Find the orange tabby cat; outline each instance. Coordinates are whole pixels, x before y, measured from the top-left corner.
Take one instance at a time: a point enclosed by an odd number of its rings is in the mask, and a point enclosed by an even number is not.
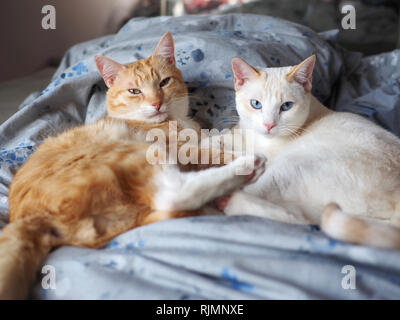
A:
[[[157,128],[163,130],[168,137],[169,120],[177,120],[179,129],[188,128],[199,129],[198,125],[187,117],[188,109],[187,90],[180,71],[175,66],[173,38],[168,32],[160,41],[152,56],[125,66],[104,57],[96,57],[96,64],[108,88],[106,104],[108,117],[91,124],[83,125],[46,139],[16,174],[10,187],[9,196],[10,223],[3,231],[0,237],[0,299],[24,298],[35,275],[35,271],[51,248],[62,245],[70,245],[97,248],[103,246],[111,239],[121,233],[138,226],[165,219],[199,214],[202,206],[217,197],[228,193],[248,182],[249,178],[259,176],[263,169],[263,161],[254,157],[250,160],[257,163],[249,176],[237,175],[235,171],[249,164],[249,157],[241,157],[224,166],[192,172],[184,172],[181,165],[151,165],[146,159],[146,152],[150,144],[144,140],[149,130]]]

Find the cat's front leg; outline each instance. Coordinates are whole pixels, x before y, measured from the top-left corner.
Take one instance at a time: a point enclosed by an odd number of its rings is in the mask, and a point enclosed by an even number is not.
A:
[[[164,211],[189,210],[195,210],[200,208],[214,199],[232,192],[247,184],[255,182],[261,176],[265,169],[265,162],[266,160],[264,156],[242,156],[226,165],[221,167],[215,167],[204,170],[193,172],[179,172],[176,167],[166,167],[163,171],[156,179],[157,190],[154,202],[154,209]]]
[[[300,209],[296,208],[297,207],[286,208],[276,205],[266,200],[243,191],[236,191],[231,195],[217,200],[216,203],[220,210],[221,210],[227,215],[250,215],[267,218],[283,222],[295,224],[306,224],[311,223],[304,216]]]

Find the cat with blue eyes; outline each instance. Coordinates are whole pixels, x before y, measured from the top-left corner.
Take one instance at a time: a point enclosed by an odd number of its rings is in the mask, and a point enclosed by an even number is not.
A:
[[[267,158],[266,170],[257,182],[217,201],[217,206],[228,215],[250,214],[294,224],[319,224],[328,235],[339,240],[378,247],[400,249],[400,139],[391,133],[358,115],[330,110],[324,106],[311,94],[312,84],[312,75],[316,59],[314,55],[295,66],[276,68],[254,68],[240,58],[233,58],[232,63],[236,96],[236,106],[239,118],[236,128],[240,129],[244,138],[250,131],[253,138],[254,152],[263,155]]]

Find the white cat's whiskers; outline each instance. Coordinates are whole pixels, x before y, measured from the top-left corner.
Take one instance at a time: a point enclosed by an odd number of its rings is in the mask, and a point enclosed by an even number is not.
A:
[[[400,141],[397,137],[360,116],[348,113],[335,112],[322,105],[312,94],[312,73],[317,59],[314,55],[295,66],[276,68],[254,68],[240,58],[233,58],[232,63],[235,81],[237,111],[241,118],[238,126],[245,128],[254,128],[256,135],[254,151],[261,153],[267,157],[269,166],[261,178],[253,184],[243,188],[243,192],[235,192],[224,209],[226,215],[245,214],[256,215],[291,223],[307,223],[321,224],[322,230],[335,239],[358,244],[371,245],[379,247],[400,249],[400,233],[397,225],[400,220]],[[275,134],[265,135],[265,128],[276,125]],[[377,224],[382,221],[387,221],[396,228]]]

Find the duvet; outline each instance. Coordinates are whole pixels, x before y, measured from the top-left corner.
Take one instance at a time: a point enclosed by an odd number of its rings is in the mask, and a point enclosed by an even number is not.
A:
[[[191,113],[204,127],[221,129],[232,126],[235,113],[233,83],[230,61],[234,56],[240,56],[253,65],[275,67],[295,64],[314,53],[318,56],[313,82],[313,94],[326,105],[335,110],[359,113],[400,136],[400,49],[367,58],[358,53],[345,51],[336,44],[336,30],[318,34],[306,27],[268,16],[235,14],[217,16],[138,18],[129,21],[118,33],[76,45],[66,53],[52,80],[43,91],[32,93],[24,102],[17,113],[0,126],[0,228],[8,222],[8,187],[16,171],[44,138],[80,124],[92,122],[104,116],[106,88],[95,67],[94,56],[99,54],[107,56],[121,63],[128,63],[149,55],[162,34],[171,30],[175,40],[177,65],[182,71],[190,92]],[[42,286],[42,279],[49,268],[43,268],[31,293],[31,297],[37,299],[329,299],[400,298],[400,252],[350,245],[329,239],[315,226],[297,226],[249,216],[226,217],[222,216],[207,216],[166,221],[132,230],[116,238],[104,248],[99,250],[70,247],[61,247],[51,253],[43,264],[54,267],[56,272],[55,287]]]

